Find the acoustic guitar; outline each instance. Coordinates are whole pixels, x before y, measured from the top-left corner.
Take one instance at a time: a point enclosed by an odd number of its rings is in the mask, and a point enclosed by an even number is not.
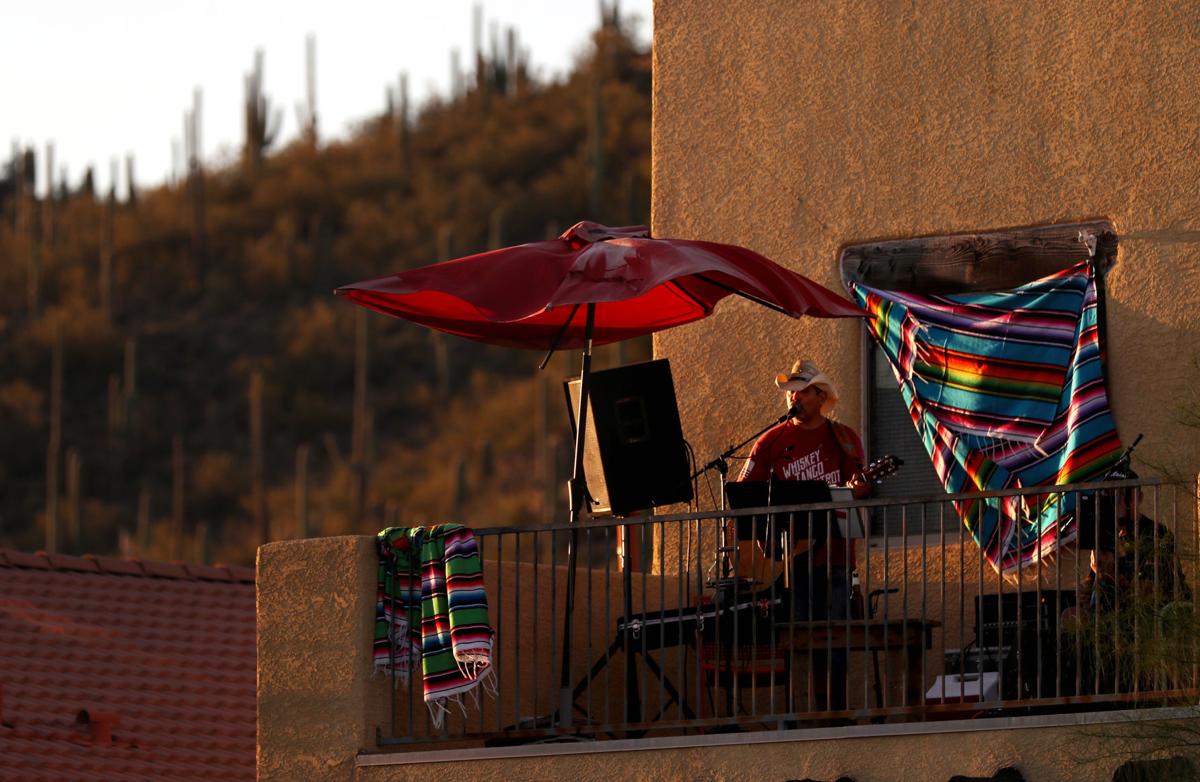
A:
[[[735,573],[741,578],[750,580],[756,588],[761,588],[771,583],[784,573],[788,563],[791,559],[804,553],[811,547],[812,540],[805,538],[794,541],[787,556],[771,556],[764,550],[761,542],[757,540],[738,540],[737,545]],[[903,464],[903,460],[893,455],[889,454],[873,461],[865,468],[858,473],[858,477],[867,484],[876,484],[895,474]],[[726,529],[726,534],[736,538],[736,523],[730,522]]]

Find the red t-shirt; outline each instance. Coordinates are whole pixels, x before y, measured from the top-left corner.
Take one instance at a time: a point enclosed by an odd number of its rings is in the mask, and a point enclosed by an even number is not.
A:
[[[786,480],[820,480],[830,485],[844,485],[863,467],[863,450],[860,438],[849,426],[830,421],[814,429],[807,429],[790,420],[771,428],[756,441],[738,480],[765,480],[769,477]],[[812,560],[814,567],[831,563],[835,566],[852,568],[855,563],[853,542],[840,544],[820,545],[813,548]]]

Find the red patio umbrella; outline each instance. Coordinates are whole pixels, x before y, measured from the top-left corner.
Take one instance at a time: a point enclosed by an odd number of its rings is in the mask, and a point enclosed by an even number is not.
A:
[[[336,293],[385,314],[418,322],[442,331],[491,344],[536,349],[584,347],[587,318],[578,316],[581,305],[595,305],[593,343],[606,344],[684,324],[708,316],[720,299],[735,293],[793,317],[859,317],[865,314],[848,300],[744,247],[710,242],[651,238],[644,226],[613,228],[586,221],[573,226],[556,239],[498,249],[341,287]]]
[[[792,317],[862,317],[865,313],[843,297],[743,247],[703,241],[651,238],[645,226],[614,228],[582,220],[555,239],[494,250],[344,286],[334,293],[377,311],[485,343],[542,350],[583,348],[573,475],[570,486],[571,522],[577,521],[587,491],[582,468],[592,344],[610,343],[682,325],[708,316],[720,300],[733,293]],[[564,693],[568,684],[570,623],[573,594],[575,545],[570,545],[563,664]]]
[[[866,313],[841,296],[751,250],[739,246],[701,241],[651,238],[645,226],[614,228],[582,220],[556,239],[498,249],[340,287],[334,293],[385,314],[421,323],[442,331],[491,344],[545,350],[584,348],[571,501],[573,521],[583,506],[582,459],[592,344],[605,344],[670,328],[707,317],[722,298],[734,293],[792,317],[861,317]]]

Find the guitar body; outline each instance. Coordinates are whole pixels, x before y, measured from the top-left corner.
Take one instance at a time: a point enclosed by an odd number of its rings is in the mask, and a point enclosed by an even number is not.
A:
[[[791,587],[787,582],[787,564],[791,559],[804,553],[811,547],[812,540],[805,539],[798,541],[792,548],[787,558],[769,557],[759,542],[753,540],[737,542],[735,574],[739,577],[749,579],[754,583],[755,589],[764,588],[778,579],[781,575],[785,577],[785,585]]]
[[[785,585],[790,588],[787,582],[788,564],[792,559],[805,553],[811,548],[813,540],[805,538],[794,542],[786,557],[770,556],[758,540],[738,540],[736,548],[735,573],[738,577],[748,579],[753,582],[756,588],[762,588],[776,581],[782,574],[785,578]],[[858,474],[861,481],[869,485],[878,483],[896,473],[903,464],[901,458],[888,454],[874,461]],[[736,538],[736,522],[727,522],[726,535]]]

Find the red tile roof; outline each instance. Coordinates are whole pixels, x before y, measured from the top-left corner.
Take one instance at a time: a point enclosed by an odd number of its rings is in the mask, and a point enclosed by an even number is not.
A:
[[[144,780],[253,780],[255,776],[256,660],[254,571],[247,568],[184,565],[109,558],[35,554],[0,550],[0,780],[30,782],[67,779]]]

